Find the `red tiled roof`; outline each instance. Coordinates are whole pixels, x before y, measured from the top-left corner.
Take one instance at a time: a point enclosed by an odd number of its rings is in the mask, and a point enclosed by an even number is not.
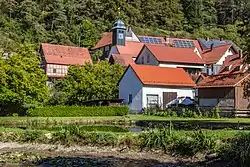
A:
[[[232,74],[225,74],[209,76],[207,77],[199,83],[198,83],[197,87],[199,88],[216,87],[233,87],[237,85],[246,78],[249,77],[249,73],[236,73]]]
[[[97,49],[102,47],[107,46],[112,44],[112,32],[108,32],[104,33],[101,39],[101,41],[100,39],[97,43],[92,49]]]
[[[130,66],[134,71],[143,84],[148,85],[170,86],[175,86],[194,87],[195,85],[195,83],[193,81],[185,71],[181,68],[171,68],[155,66],[147,65],[137,65],[133,64],[135,65],[130,65]]]
[[[134,59],[133,61],[133,57],[132,55],[118,54],[112,54],[111,56],[111,60],[112,58],[114,62],[126,67],[130,65],[131,64],[135,64]]]
[[[219,74],[225,74],[241,72],[245,72],[244,70],[247,66],[245,65],[248,65],[244,62],[244,58],[240,57],[239,53],[234,55],[228,56],[223,63],[223,64],[219,72]],[[241,67],[242,64],[242,68],[238,71],[236,71],[237,66],[238,67]],[[228,68],[230,67],[230,69],[229,70],[225,70]]]
[[[200,64],[204,64],[204,61],[194,52],[194,48],[176,48],[164,46],[154,45],[145,45],[149,50],[156,58],[158,61],[163,62],[172,62],[181,63]]]
[[[120,46],[118,45],[116,46],[119,53],[120,54],[128,55],[132,55],[133,57],[137,57],[144,45],[144,44],[140,42],[126,41],[126,42],[125,46]]]
[[[41,50],[45,58],[47,64],[54,64],[73,65],[83,65],[89,62],[90,63],[92,63],[92,61],[91,57],[87,48],[76,47],[72,46],[66,46],[60,45],[48,44],[42,43],[41,46]]]
[[[204,51],[202,55],[203,58],[207,65],[208,64],[214,64],[218,62],[226,52],[229,48],[231,48],[232,45],[231,44],[229,45],[225,45],[214,47],[213,47],[212,51],[209,49]]]

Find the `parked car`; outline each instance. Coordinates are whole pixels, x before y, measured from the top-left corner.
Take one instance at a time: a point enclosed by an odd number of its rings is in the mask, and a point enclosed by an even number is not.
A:
[[[178,107],[196,107],[196,103],[195,100],[190,97],[186,96],[184,97],[178,97],[178,98],[173,100],[166,105],[167,108]]]

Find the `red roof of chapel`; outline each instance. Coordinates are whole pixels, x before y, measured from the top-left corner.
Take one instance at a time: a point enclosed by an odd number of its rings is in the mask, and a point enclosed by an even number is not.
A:
[[[111,45],[112,43],[112,32],[107,32],[102,34],[104,35],[102,37],[92,49],[96,49],[101,48],[105,46]]]

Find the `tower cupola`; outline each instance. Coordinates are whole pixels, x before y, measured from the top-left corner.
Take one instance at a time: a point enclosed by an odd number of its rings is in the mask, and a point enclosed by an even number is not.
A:
[[[125,46],[126,36],[126,27],[123,21],[119,19],[114,23],[112,30],[112,45],[118,45]]]

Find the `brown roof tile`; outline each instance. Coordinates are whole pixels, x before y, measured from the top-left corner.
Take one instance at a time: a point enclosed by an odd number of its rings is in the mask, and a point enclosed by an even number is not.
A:
[[[112,54],[110,60],[112,60],[113,58],[114,63],[117,63],[125,67],[129,66],[131,64],[135,64],[134,59],[133,61],[133,57],[132,55],[118,54]]]
[[[199,88],[216,87],[233,87],[240,83],[243,80],[247,77],[249,77],[249,73],[236,73],[232,74],[224,74],[209,76],[207,77],[203,80],[196,86]]]
[[[41,46],[41,50],[45,58],[46,63],[50,64],[54,64],[73,65],[83,65],[87,63],[92,63],[92,61],[91,57],[87,48],[85,48],[70,46],[58,45],[42,43]]]

